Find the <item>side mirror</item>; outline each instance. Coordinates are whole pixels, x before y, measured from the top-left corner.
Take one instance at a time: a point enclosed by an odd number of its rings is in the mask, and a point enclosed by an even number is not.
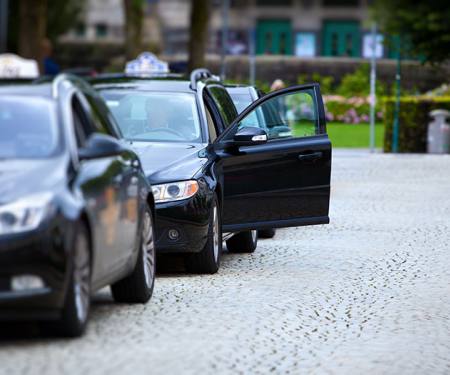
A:
[[[268,138],[266,131],[260,128],[256,127],[244,127],[237,132],[234,136],[233,141],[234,146],[248,146],[262,144],[267,142]]]
[[[94,134],[90,136],[86,143],[85,147],[79,149],[78,155],[80,160],[87,160],[118,156],[125,150],[121,143],[116,139],[110,136],[98,133],[94,133]]]

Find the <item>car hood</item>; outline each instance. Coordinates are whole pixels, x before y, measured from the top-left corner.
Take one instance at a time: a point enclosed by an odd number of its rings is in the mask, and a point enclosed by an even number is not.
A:
[[[208,160],[202,155],[207,145],[203,144],[170,143],[148,142],[138,142],[134,141],[130,143],[131,146],[139,156],[145,173],[151,183],[155,184],[160,183],[191,179]]]
[[[21,160],[17,159],[11,160],[12,159],[0,160],[0,204],[11,202],[25,196],[46,191],[51,191],[63,181],[65,175],[63,165],[64,162],[62,158],[54,158],[50,159],[34,160],[27,159]]]

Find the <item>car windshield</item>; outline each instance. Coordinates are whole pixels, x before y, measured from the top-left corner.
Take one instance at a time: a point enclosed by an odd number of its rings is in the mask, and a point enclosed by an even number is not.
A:
[[[176,142],[201,142],[201,131],[195,97],[194,95],[188,93],[166,92],[148,92],[117,90],[103,90],[101,94],[112,112],[120,127],[124,137],[129,140],[139,141]]]
[[[58,137],[56,111],[53,103],[47,99],[34,97],[14,96],[0,96],[0,159],[44,158],[52,156],[58,148]]]

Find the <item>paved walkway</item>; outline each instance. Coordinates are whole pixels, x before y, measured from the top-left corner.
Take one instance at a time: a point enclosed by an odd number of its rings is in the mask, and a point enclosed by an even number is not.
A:
[[[337,151],[334,156],[331,225],[280,230],[273,240],[262,240],[254,255],[224,255],[221,272],[214,276],[192,276],[180,273],[162,275],[158,278],[153,301],[145,306],[114,305],[105,291],[97,296],[87,336],[78,340],[52,340],[33,337],[2,339],[0,346],[0,372],[6,374],[204,374],[222,373],[263,374],[269,373],[408,374],[450,373],[450,156],[388,155],[351,151]]]

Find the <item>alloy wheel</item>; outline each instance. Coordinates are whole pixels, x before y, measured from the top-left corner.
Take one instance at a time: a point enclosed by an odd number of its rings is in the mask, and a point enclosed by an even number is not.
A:
[[[154,281],[155,267],[155,247],[154,243],[152,221],[150,212],[146,212],[144,220],[143,230],[142,251],[143,260],[144,268],[144,272],[146,283],[148,288],[152,287]]]
[[[84,322],[87,318],[90,300],[90,276],[91,272],[90,257],[87,240],[84,236],[79,236],[76,241],[76,245],[74,257],[74,264],[73,283],[75,300],[76,312],[79,322]]]
[[[217,207],[216,205],[213,209],[213,229],[214,249],[214,258],[216,262],[217,262],[219,254],[219,223],[218,216]]]

